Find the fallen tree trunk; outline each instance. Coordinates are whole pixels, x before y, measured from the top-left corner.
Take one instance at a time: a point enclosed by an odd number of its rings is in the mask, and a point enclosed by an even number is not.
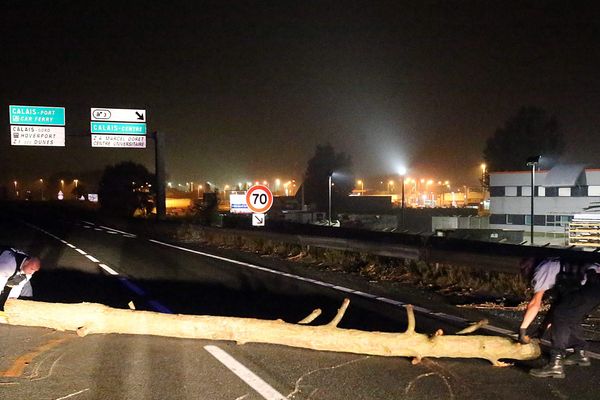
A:
[[[523,345],[505,337],[477,335],[443,335],[440,329],[433,337],[415,332],[415,321],[412,306],[407,306],[408,327],[405,333],[370,332],[337,327],[350,301],[346,299],[335,318],[328,325],[314,326],[305,325],[317,317],[321,310],[316,310],[300,324],[287,323],[281,320],[265,320],[246,318],[165,314],[147,311],[116,309],[99,304],[89,303],[71,304],[38,302],[10,299],[6,302],[4,324],[45,327],[61,330],[75,331],[81,336],[93,333],[109,333],[136,334],[214,340],[230,340],[242,344],[250,342],[276,344],[325,351],[345,352],[381,356],[396,356],[413,357],[418,361],[424,357],[479,358],[488,360],[495,365],[502,365],[500,359],[526,360],[539,357],[540,349],[537,343]]]

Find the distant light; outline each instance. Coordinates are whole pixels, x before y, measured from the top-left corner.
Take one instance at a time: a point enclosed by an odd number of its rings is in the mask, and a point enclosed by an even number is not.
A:
[[[485,173],[486,167],[487,167],[485,163],[482,163],[481,166],[482,171],[484,171]]]
[[[406,167],[403,166],[398,169],[398,171],[399,175],[403,176],[406,175],[407,171]]]
[[[422,178],[420,181],[421,183],[425,183],[425,179]]]

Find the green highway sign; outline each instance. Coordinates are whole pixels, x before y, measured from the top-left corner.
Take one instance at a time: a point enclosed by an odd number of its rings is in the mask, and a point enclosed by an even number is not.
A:
[[[146,123],[128,123],[106,122],[101,122],[91,121],[91,133],[102,134],[111,134],[134,135],[146,135]]]
[[[65,107],[33,106],[9,105],[10,124],[19,125],[44,125],[65,126]]]

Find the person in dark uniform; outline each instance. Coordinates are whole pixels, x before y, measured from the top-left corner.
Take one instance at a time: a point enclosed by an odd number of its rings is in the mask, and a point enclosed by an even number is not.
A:
[[[552,345],[549,362],[541,368],[529,370],[530,375],[537,377],[565,378],[564,365],[591,366],[590,358],[586,356],[587,343],[584,338],[581,324],[586,315],[600,304],[600,264],[590,263],[569,262],[555,258],[540,260],[527,259],[522,264],[522,273],[530,279],[534,294],[527,306],[519,332],[519,342],[528,344],[531,340],[527,334],[527,330],[536,317],[541,307],[543,295],[550,290],[554,290],[556,299],[552,305],[551,318],[549,322],[550,336]],[[573,348],[575,352],[567,357],[566,353],[567,348]]]

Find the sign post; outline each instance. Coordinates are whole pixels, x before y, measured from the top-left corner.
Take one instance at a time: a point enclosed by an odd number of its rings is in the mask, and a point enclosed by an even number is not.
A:
[[[246,202],[249,209],[253,212],[252,221],[253,226],[265,226],[265,213],[273,206],[273,197],[272,193],[268,187],[263,185],[257,185],[250,188],[246,193]]]

